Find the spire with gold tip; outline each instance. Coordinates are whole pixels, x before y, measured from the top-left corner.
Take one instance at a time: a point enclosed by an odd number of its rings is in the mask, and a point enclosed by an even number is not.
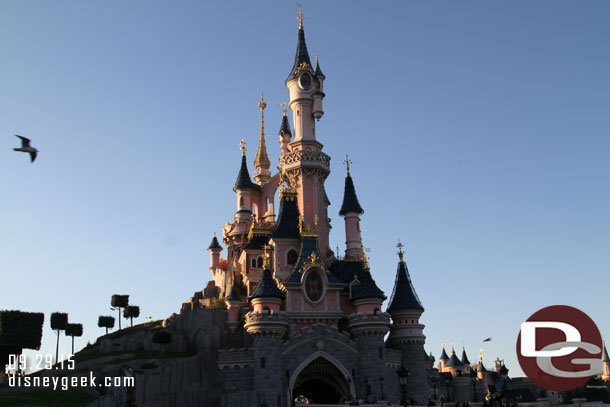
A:
[[[269,170],[270,165],[270,161],[267,154],[265,141],[264,124],[264,110],[267,106],[264,100],[264,96],[261,94],[261,100],[258,104],[258,106],[261,111],[261,120],[259,137],[258,148],[254,163],[256,170],[254,177],[256,181],[260,184],[262,184],[267,181],[270,177]]]

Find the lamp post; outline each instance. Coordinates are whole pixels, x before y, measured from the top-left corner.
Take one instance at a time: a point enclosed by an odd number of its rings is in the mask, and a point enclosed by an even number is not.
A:
[[[385,400],[385,398],[383,386],[384,379],[383,376],[380,376],[379,381],[380,381],[381,393],[381,400]]]
[[[403,367],[397,372],[399,380],[399,381],[402,391],[402,399],[401,404],[404,406],[408,405],[407,404],[407,390],[409,371]]]

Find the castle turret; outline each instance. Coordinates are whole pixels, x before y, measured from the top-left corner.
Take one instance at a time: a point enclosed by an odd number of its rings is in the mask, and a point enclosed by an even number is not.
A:
[[[297,190],[299,210],[304,219],[305,224],[312,225],[316,217],[323,219],[318,224],[318,246],[323,249],[320,254],[323,261],[327,260],[328,249],[327,234],[327,223],[325,218],[324,183],[330,172],[330,157],[322,151],[323,145],[316,140],[315,123],[321,116],[321,99],[325,95],[320,91],[324,75],[317,77],[312,67],[305,41],[305,36],[303,26],[303,15],[299,14],[300,23],[298,33],[297,47],[293,65],[285,83],[289,91],[289,106],[292,112],[294,139],[289,144],[285,152],[280,158],[280,169],[289,180],[293,180]],[[314,116],[314,102],[318,107]]]
[[[241,145],[242,157],[240,169],[233,189],[237,196],[237,210],[235,216],[236,220],[240,222],[249,222],[252,213],[253,193],[260,193],[261,190],[259,185],[253,183],[250,177],[247,165],[246,156],[246,147],[245,142],[242,138]]]
[[[350,161],[347,157],[345,161],[347,168],[347,174],[345,179],[344,196],[342,205],[339,214],[344,217],[345,223],[346,246],[345,255],[345,259],[363,259],[364,256],[361,237],[360,224],[360,215],[364,213],[358,200],[349,167]]]
[[[465,347],[463,346],[462,354],[460,359],[465,368],[465,372],[470,372],[471,365],[465,351]]]
[[[244,327],[249,334],[253,336],[254,372],[254,387],[258,394],[257,405],[275,405],[277,399],[277,405],[286,405],[285,395],[278,383],[282,383],[283,377],[281,354],[283,340],[288,330],[289,323],[285,312],[280,312],[280,304],[285,298],[284,292],[280,290],[269,269],[268,258],[265,257],[264,271],[261,279],[255,289],[249,297],[254,309],[246,315],[246,322]],[[280,403],[283,398],[284,402]]]
[[[220,259],[220,255],[222,248],[220,245],[215,232],[214,232],[212,241],[207,250],[210,252],[210,265],[209,269],[210,269],[214,275],[217,267],[219,267]]]
[[[367,314],[374,314],[381,313],[381,306],[386,297],[381,289],[378,288],[369,271],[365,271],[359,286],[352,297],[352,301],[356,307],[356,313]]]
[[[602,380],[606,381],[610,381],[610,357],[608,354],[605,343],[603,344],[602,363],[603,368],[602,375]]]
[[[316,79],[319,83],[318,90],[314,93],[313,111],[312,113],[315,119],[319,121],[324,114],[322,103],[323,99],[325,95],[323,92],[323,82],[325,77],[321,70],[318,58],[318,54],[316,54],[316,65],[314,74]]]
[[[288,152],[289,144],[291,140],[292,134],[287,116],[286,103],[282,103],[283,109],[283,115],[279,133],[280,152],[280,156],[284,155]]]
[[[365,271],[359,286],[352,297],[352,301],[356,306],[356,313],[350,316],[349,328],[357,344],[361,359],[368,362],[362,364],[358,378],[359,382],[358,388],[365,389],[365,393],[358,396],[364,396],[368,395],[383,400],[388,393],[383,391],[383,382],[378,379],[385,376],[385,350],[384,337],[388,331],[390,324],[389,314],[381,312],[381,305],[386,297],[376,285],[371,276],[369,271]]]
[[[258,104],[261,111],[261,123],[260,128],[258,148],[254,163],[256,170],[254,177],[256,181],[259,185],[262,185],[268,181],[271,177],[269,169],[270,163],[267,153],[265,141],[264,124],[264,110],[267,106],[262,95],[261,100]]]
[[[228,313],[228,326],[233,333],[239,325],[239,316],[242,304],[240,296],[238,295],[236,286],[233,284],[230,291],[229,295],[224,299],[227,305]]]
[[[445,366],[445,371],[449,371],[454,377],[461,376],[465,369],[465,366],[458,358],[452,345],[451,355],[448,361]]]
[[[441,354],[439,358],[439,371],[444,373],[446,365],[449,360],[449,357],[446,352],[444,347],[445,343],[443,341],[442,344],[442,350]]]
[[[407,267],[403,258],[404,254],[402,250],[403,246],[400,242],[397,246],[399,250],[399,260],[393,293],[387,311],[392,316],[392,323],[388,340],[389,346],[402,352],[402,364],[409,372],[409,393],[421,405],[426,405],[429,396],[428,387],[428,379],[425,365],[424,354],[425,337],[423,333],[424,325],[419,323],[419,319],[424,310],[416,294],[410,279]]]

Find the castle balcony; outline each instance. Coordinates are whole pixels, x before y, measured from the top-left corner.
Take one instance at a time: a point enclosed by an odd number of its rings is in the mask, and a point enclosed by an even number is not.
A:
[[[349,316],[349,329],[355,336],[378,335],[384,336],[390,328],[390,315],[384,312],[380,312],[375,314],[367,314],[357,313]]]
[[[316,168],[325,173],[330,173],[330,156],[329,156],[318,149],[304,148],[306,149],[294,149],[280,157],[280,166],[284,171],[288,172],[295,169],[304,168]]]
[[[285,312],[271,312],[265,309],[261,312],[248,312],[245,316],[245,322],[244,327],[249,334],[258,335],[274,335],[283,336],[288,331],[289,325],[288,317]]]

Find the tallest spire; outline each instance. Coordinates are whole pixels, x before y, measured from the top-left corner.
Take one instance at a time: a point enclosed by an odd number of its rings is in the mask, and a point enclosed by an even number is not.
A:
[[[301,10],[300,10],[297,17],[300,22],[299,26],[297,47],[293,66],[287,80],[295,79],[299,72],[307,70],[313,73],[312,67],[305,40],[305,36],[303,26],[303,20],[305,17]]]

